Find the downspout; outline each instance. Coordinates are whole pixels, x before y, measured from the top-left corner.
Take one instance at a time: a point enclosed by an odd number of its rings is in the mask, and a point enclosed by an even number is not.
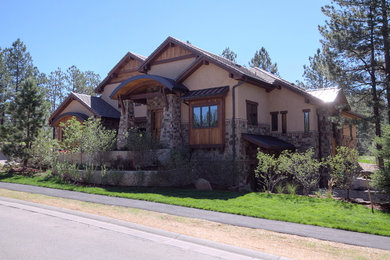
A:
[[[236,135],[235,116],[235,110],[236,112],[235,105],[235,89],[245,83],[243,82],[245,81],[239,81],[237,84],[232,87],[232,138],[233,138],[232,142],[233,160],[233,167],[234,171],[233,182],[235,185],[236,181],[236,175],[235,171],[236,163]]]

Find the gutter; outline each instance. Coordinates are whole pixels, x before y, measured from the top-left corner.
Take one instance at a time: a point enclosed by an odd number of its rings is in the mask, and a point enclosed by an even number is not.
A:
[[[235,94],[235,89],[245,83],[244,81],[239,81],[237,84],[232,87],[232,127],[232,135],[233,139],[232,142],[233,160],[233,168],[235,168],[236,156],[236,135],[235,116]],[[233,178],[234,185],[236,181],[236,179],[235,172]]]

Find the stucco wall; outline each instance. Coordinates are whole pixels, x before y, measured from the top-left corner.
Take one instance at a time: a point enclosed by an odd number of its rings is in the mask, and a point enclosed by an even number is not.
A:
[[[101,98],[112,106],[116,109],[119,110],[118,107],[118,101],[116,100],[111,99],[110,96],[115,89],[120,83],[114,83],[116,84],[111,84],[107,85],[104,87],[104,91],[101,95]]]
[[[269,106],[269,102],[268,97],[269,93],[266,92],[265,89],[249,84],[244,84],[236,88],[236,119],[247,119],[246,100],[252,101],[258,103],[258,124],[270,124]]]
[[[215,65],[210,63],[209,65],[203,65],[197,70],[188,77],[183,83],[189,90],[194,90],[224,86],[228,86],[232,87],[239,82],[229,77],[229,73],[225,70]],[[232,119],[232,94],[230,89],[225,98],[225,119]],[[182,105],[182,122],[185,123],[189,121],[188,117],[189,115],[189,107],[186,105]]]
[[[69,112],[73,112],[82,113],[88,116],[93,116],[93,113],[89,110],[83,105],[78,101],[74,100],[62,111],[61,115],[62,114]]]
[[[310,109],[310,131],[317,131],[318,127],[316,108],[316,106],[312,104],[305,102],[305,98],[302,96],[282,87],[282,89],[278,90],[274,90],[269,93],[269,112],[273,112],[288,111],[287,116],[287,132],[291,132],[304,131],[304,114],[302,110],[306,109]],[[280,134],[282,124],[281,120],[281,116],[279,112],[278,119],[278,131]],[[269,123],[271,122],[270,115],[268,112],[269,119]]]
[[[195,59],[196,58],[187,58],[189,59],[185,59],[162,64],[152,65],[150,71],[149,69],[148,74],[152,74],[174,79],[186,69]]]

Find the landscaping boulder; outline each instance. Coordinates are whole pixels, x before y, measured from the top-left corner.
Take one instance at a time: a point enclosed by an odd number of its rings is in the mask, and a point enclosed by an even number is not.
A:
[[[200,179],[196,180],[194,184],[196,189],[200,190],[211,191],[212,189],[212,188],[209,182],[206,180],[202,178],[198,178]]]

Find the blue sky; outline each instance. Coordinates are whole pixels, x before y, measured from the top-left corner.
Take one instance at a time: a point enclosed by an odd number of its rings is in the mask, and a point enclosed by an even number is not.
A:
[[[320,46],[320,35],[317,28],[319,24],[324,24],[325,17],[319,9],[330,1],[306,0],[287,0],[221,1],[217,0],[199,1],[102,1],[98,0],[92,1],[38,1],[0,0],[1,11],[0,22],[0,48],[9,47],[18,37],[26,44],[33,58],[35,65],[43,72],[48,73],[60,67],[64,70],[74,64],[82,70],[91,70],[99,74],[104,78],[112,67],[129,51],[148,56],[169,35],[185,41],[189,40],[193,45],[219,55],[227,45],[238,54],[237,62],[246,66],[255,53],[263,45],[268,51],[273,61],[278,63],[280,75],[287,80],[294,82],[302,77],[303,65],[308,63],[308,57],[313,55]]]

